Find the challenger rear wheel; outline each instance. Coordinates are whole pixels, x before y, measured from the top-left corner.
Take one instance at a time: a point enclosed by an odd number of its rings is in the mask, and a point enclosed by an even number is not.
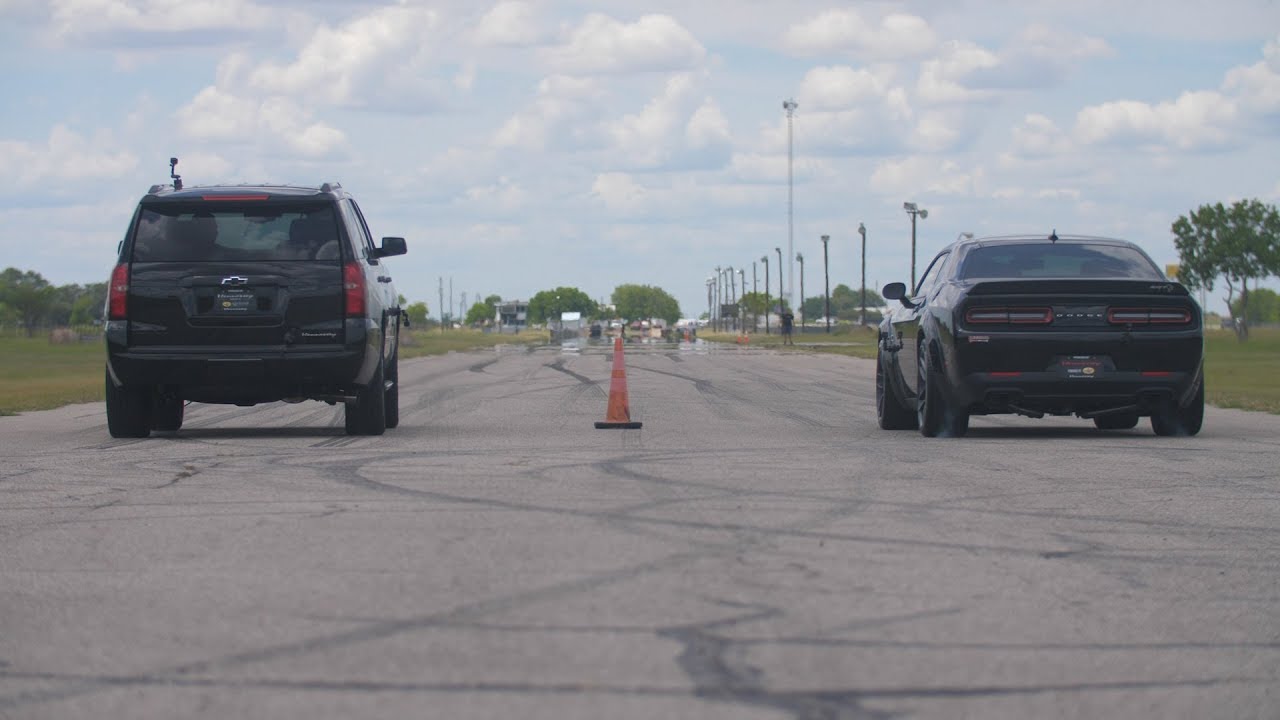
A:
[[[876,375],[876,396],[877,416],[879,427],[886,430],[904,430],[915,429],[917,425],[916,413],[899,399],[894,385],[889,379],[885,370],[885,360],[882,353],[878,353]]]
[[[1159,436],[1194,436],[1201,430],[1204,411],[1204,381],[1201,377],[1198,388],[1191,401],[1186,405],[1180,407],[1176,406],[1159,409],[1151,415],[1151,423],[1154,433]]]
[[[961,437],[968,431],[969,413],[957,410],[948,403],[945,391],[945,382],[943,374],[933,368],[934,360],[930,351],[926,345],[922,344],[917,355],[918,380],[917,401],[917,415],[920,433],[926,437]]]

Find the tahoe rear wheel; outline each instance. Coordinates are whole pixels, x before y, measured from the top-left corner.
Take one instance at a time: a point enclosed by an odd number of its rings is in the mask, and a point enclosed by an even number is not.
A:
[[[150,415],[152,395],[151,389],[145,386],[135,386],[127,385],[118,387],[113,383],[108,369],[105,375],[105,388],[108,429],[111,436],[117,438],[144,438],[149,436],[151,431]]]
[[[1173,405],[1169,407],[1159,409],[1151,415],[1151,423],[1154,433],[1159,436],[1194,436],[1201,430],[1204,411],[1204,382],[1202,377],[1198,384],[1198,389],[1189,403],[1185,406],[1180,407]]]
[[[878,424],[881,429],[892,430],[899,430],[916,429],[917,417],[915,412],[901,401],[885,370],[885,360],[882,353],[878,353],[876,375],[876,400]]]
[[[399,412],[398,391],[399,387],[398,372],[398,346],[386,371],[386,382],[388,386],[385,392],[384,404],[385,428],[392,429],[399,425]]]
[[[1135,412],[1125,412],[1121,413],[1113,413],[1092,418],[1096,428],[1102,430],[1116,430],[1131,429],[1135,427],[1139,420],[1139,415]]]
[[[922,344],[917,355],[918,380],[917,401],[917,416],[921,435],[928,437],[961,437],[968,431],[969,414],[958,410],[949,404],[946,397],[943,374],[933,368],[934,363],[928,346]]]
[[[183,424],[185,404],[181,398],[168,395],[161,395],[154,398],[152,408],[150,421],[152,430],[163,431],[178,431]]]
[[[345,405],[345,429],[348,435],[382,435],[387,427],[385,409],[386,389],[384,383],[384,360],[380,358],[373,376],[367,386],[358,390],[356,394],[356,401]]]

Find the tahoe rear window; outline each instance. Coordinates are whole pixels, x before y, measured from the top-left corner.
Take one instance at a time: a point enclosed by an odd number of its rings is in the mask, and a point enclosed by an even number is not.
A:
[[[1037,242],[1022,244],[1002,244],[974,247],[966,254],[958,274],[961,279],[996,278],[1125,278],[1163,281],[1164,277],[1148,258],[1133,248],[1106,244],[1052,243]]]
[[[285,205],[279,204],[219,202],[215,204],[144,206],[135,232],[132,258],[134,262],[175,262],[314,261],[340,262],[339,239],[335,215],[331,205]]]

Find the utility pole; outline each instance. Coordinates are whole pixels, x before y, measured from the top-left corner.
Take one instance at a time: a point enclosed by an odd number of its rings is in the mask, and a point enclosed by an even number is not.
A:
[[[794,257],[794,242],[793,233],[794,229],[793,184],[793,115],[798,106],[794,99],[788,99],[782,103],[787,115],[788,131],[788,274],[788,284],[793,287],[795,279],[794,266],[789,260]],[[779,280],[781,288],[782,267],[780,258],[779,267]],[[785,302],[782,295],[780,291],[780,303]]]
[[[753,307],[755,304],[754,300],[758,299],[758,286],[757,265],[755,260],[753,260]],[[758,311],[753,311],[753,331],[757,331],[759,326],[759,315]]]
[[[805,303],[804,280],[804,259],[802,253],[796,252],[796,259],[800,265],[800,303],[799,307],[801,316],[802,333],[805,326],[805,312],[804,307]]]
[[[778,255],[779,275],[779,299],[780,315],[785,312],[786,306],[786,298],[783,285],[782,262],[782,253],[780,249],[776,247],[775,249]]]
[[[443,334],[445,326],[444,317],[444,295],[443,278],[439,277],[439,289],[440,309],[439,311],[441,319],[440,321],[442,334]]]
[[[927,219],[928,215],[928,211],[923,208],[919,208],[915,202],[904,202],[903,207],[906,212],[911,216],[911,283],[910,292],[914,295],[916,280],[916,219],[917,215],[922,219]]]
[[[468,309],[467,304],[467,294],[464,290],[461,294],[460,307],[465,322]]]
[[[456,318],[454,309],[453,279],[451,275],[449,286],[449,323],[451,327],[454,323]]]
[[[823,245],[824,255],[824,289],[826,332],[830,334],[831,330],[829,284],[828,259],[828,251],[829,235],[822,235],[821,240]]]
[[[862,257],[861,266],[861,325],[865,327],[866,323],[866,296],[865,273],[866,235],[866,229],[864,224],[860,222],[858,227],[858,231],[861,237],[861,253]]]
[[[765,323],[766,335],[770,334],[769,317],[770,308],[769,275],[769,260],[767,254],[760,259],[764,263],[766,276],[765,279]]]
[[[739,301],[744,294],[746,294],[745,285],[745,271],[739,267],[738,272],[740,281],[741,293],[739,296]],[[740,324],[745,325],[745,319],[743,310],[740,301],[736,307],[736,314]]]
[[[735,313],[730,319],[730,327],[733,331],[737,332],[737,315],[736,311],[737,295],[737,287],[734,269],[729,265],[727,269],[730,286],[729,303],[735,307]]]
[[[721,286],[723,279],[722,269],[719,265],[715,267],[716,293],[715,313],[716,319],[715,327],[717,331],[723,330],[721,313],[722,301]]]

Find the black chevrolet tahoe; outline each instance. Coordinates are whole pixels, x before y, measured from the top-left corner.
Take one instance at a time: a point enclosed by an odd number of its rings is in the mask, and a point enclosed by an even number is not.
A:
[[[398,339],[403,315],[385,258],[407,252],[403,237],[385,237],[376,246],[356,201],[335,182],[314,187],[234,185],[184,188],[179,177],[173,185],[154,185],[137,206],[110,277],[106,314],[106,407],[109,433],[114,437],[147,437],[153,430],[176,431],[181,427],[186,402],[250,405],[278,401],[295,402],[307,399],[344,404],[347,434],[379,435],[398,424]]]

